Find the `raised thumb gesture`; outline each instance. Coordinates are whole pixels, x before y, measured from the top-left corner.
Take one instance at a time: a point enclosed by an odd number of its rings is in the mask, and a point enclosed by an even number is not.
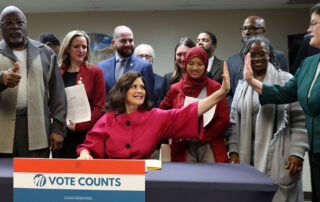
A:
[[[14,88],[15,87],[19,84],[21,77],[19,73],[18,75],[19,68],[19,64],[17,61],[14,65],[14,67],[10,68],[4,72],[3,71],[2,78],[3,84],[8,87]]]
[[[19,71],[19,63],[17,62],[15,62],[14,66],[15,67],[11,70],[16,73]]]

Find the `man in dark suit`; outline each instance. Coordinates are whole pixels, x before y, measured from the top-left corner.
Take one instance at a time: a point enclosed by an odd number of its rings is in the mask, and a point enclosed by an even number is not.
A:
[[[116,27],[114,31],[113,36],[112,44],[115,48],[116,52],[114,56],[106,60],[99,62],[97,66],[101,68],[103,71],[104,76],[107,95],[105,100],[108,100],[108,93],[115,84],[118,79],[126,72],[131,70],[136,71],[141,73],[143,77],[146,81],[147,86],[146,87],[149,95],[149,99],[154,102],[154,77],[153,73],[152,64],[146,61],[139,58],[133,54],[134,50],[134,45],[133,34],[130,28],[126,26],[121,25]]]
[[[227,95],[228,105],[229,109],[230,109],[234,94],[239,80],[244,78],[243,77],[243,71],[240,67],[241,61],[240,53],[238,53],[234,55],[230,57],[229,57],[227,62],[229,71],[230,81],[230,90],[228,94]],[[266,32],[266,28],[265,21],[262,17],[256,16],[250,16],[245,19],[245,20],[241,29],[242,37],[242,43],[246,41],[248,37],[249,37],[253,35],[261,35],[263,36]],[[284,53],[278,50],[275,50],[275,56],[277,59],[279,63],[282,70],[287,71],[288,66],[286,57]]]
[[[154,49],[153,49],[151,45],[147,44],[139,44],[135,49],[134,53],[136,56],[153,64],[155,57]],[[154,103],[157,108],[158,106],[158,101],[163,81],[163,77],[155,73],[154,74],[154,98],[155,102]]]
[[[207,71],[210,72],[214,80],[222,84],[223,64],[225,62],[217,58],[214,54],[214,52],[217,47],[217,40],[214,34],[206,31],[200,33],[197,38],[197,42],[196,46],[201,47],[207,52],[209,60]]]

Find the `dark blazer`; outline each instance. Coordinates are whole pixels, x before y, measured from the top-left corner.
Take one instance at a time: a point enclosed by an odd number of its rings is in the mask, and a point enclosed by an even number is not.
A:
[[[155,102],[154,103],[157,108],[159,104],[158,102],[162,86],[164,79],[163,77],[159,75],[154,73],[154,81],[155,79],[154,88],[154,98]]]
[[[243,72],[242,68],[240,71],[241,60],[240,53],[238,53],[234,55],[230,57],[229,56],[227,63],[229,72],[230,80],[230,90],[227,95],[227,98],[229,110],[230,110],[231,105],[236,88],[239,80],[242,79],[243,79]],[[278,50],[275,50],[275,56],[279,63],[282,70],[287,71],[287,61],[286,57],[284,53]]]
[[[211,67],[210,72],[212,76],[212,79],[220,83],[221,85],[222,83],[222,79],[223,69],[224,61],[223,61],[219,59],[215,56]]]
[[[165,74],[163,80],[162,87],[161,87],[159,96],[158,101],[158,107],[166,95],[169,90],[171,85],[178,82],[180,80],[176,79],[175,81],[170,81],[170,79],[173,74],[173,72],[168,72],[170,73]]]
[[[147,86],[146,86],[149,96],[149,100],[154,101],[154,76],[152,66],[152,64],[146,61],[139,58],[133,54],[129,57],[129,59],[125,68],[124,73],[129,72],[127,71],[133,70],[138,72],[141,73],[147,84]],[[100,62],[96,65],[99,67],[103,70],[104,80],[105,80],[106,92],[106,101],[108,101],[108,94],[110,90],[115,84],[116,83],[115,76],[115,67],[116,61],[115,56],[112,57],[106,60]]]
[[[262,94],[260,98],[261,104],[277,104],[292,103],[298,100],[305,114],[306,118],[306,125],[308,133],[309,140],[310,150],[315,153],[320,153],[320,104],[319,106],[320,99],[320,78],[319,74],[316,79],[309,98],[308,97],[308,93],[310,88],[318,66],[320,59],[320,54],[305,58],[301,64],[293,78],[289,81],[283,86],[277,85],[271,85],[263,84]]]

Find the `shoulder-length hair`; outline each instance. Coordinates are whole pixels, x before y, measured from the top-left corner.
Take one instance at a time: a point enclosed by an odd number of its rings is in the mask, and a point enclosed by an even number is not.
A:
[[[80,36],[85,37],[87,44],[87,54],[85,58],[84,57],[84,61],[87,67],[90,68],[90,64],[89,66],[90,60],[90,39],[88,35],[87,35],[85,31],[77,30],[73,30],[68,33],[63,40],[63,41],[60,48],[59,57],[59,68],[68,67],[71,65],[71,61],[70,56],[68,52],[69,49],[73,39],[76,37]]]
[[[140,73],[135,71],[129,71],[123,75],[117,82],[115,86],[109,91],[109,100],[106,105],[105,111],[107,112],[112,111],[117,111],[117,114],[121,114],[126,113],[126,105],[125,107],[126,100],[126,96],[127,92],[137,78],[141,78],[146,90],[146,83],[144,79]],[[139,108],[140,109],[146,110],[150,110],[154,107],[153,106],[152,102],[148,99],[149,97],[147,89],[145,99],[143,103]]]
[[[177,81],[181,79],[182,77],[182,75],[181,70],[176,61],[176,52],[178,47],[182,45],[186,46],[190,48],[195,47],[195,44],[190,38],[186,37],[182,37],[176,46],[174,52],[174,70],[172,75],[170,79],[171,82]]]

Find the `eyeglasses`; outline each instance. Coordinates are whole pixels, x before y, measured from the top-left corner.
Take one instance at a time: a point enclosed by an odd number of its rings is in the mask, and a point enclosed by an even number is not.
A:
[[[316,22],[311,22],[310,24],[310,28],[314,29],[313,28],[317,25],[320,24],[320,22],[318,22],[314,21]]]
[[[8,21],[0,22],[1,26],[6,27],[11,27],[13,25],[17,26],[19,28],[23,27],[26,23],[27,22],[19,20],[17,21]]]
[[[254,32],[260,29],[263,29],[263,27],[257,27],[253,26],[245,27],[246,26],[242,27],[241,26],[240,31],[244,32],[247,31]]]
[[[150,55],[144,54],[140,54],[136,56],[142,59],[143,58],[148,59],[146,60],[152,59],[152,56]]]

